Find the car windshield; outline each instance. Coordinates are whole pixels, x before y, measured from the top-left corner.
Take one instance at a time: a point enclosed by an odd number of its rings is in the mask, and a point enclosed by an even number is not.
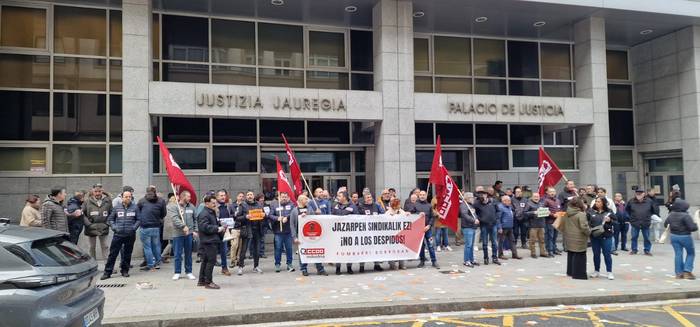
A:
[[[81,263],[89,260],[89,256],[81,250],[74,244],[62,238],[52,238],[35,241],[31,245],[32,254],[35,260],[36,266],[69,266]]]

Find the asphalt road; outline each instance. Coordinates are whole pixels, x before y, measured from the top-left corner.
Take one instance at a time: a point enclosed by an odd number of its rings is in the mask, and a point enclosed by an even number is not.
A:
[[[368,317],[321,321],[273,324],[268,326],[302,326],[323,327],[368,326],[391,327],[440,327],[463,326],[493,327],[506,326],[512,327],[517,326],[554,327],[568,326],[574,327],[583,326],[589,327],[614,326],[649,326],[670,327],[679,326],[683,327],[700,326],[700,300],[629,304],[621,305],[579,306],[567,307],[563,306],[546,308],[529,308],[513,310],[483,310],[479,312],[449,313],[442,314],[380,317]]]

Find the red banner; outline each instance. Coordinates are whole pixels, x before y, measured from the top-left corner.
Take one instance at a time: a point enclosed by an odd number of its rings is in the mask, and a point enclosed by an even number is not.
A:
[[[169,181],[173,185],[178,196],[183,190],[187,190],[191,195],[191,203],[196,205],[197,201],[197,197],[195,192],[192,186],[179,166],[175,161],[168,149],[158,136],[157,139],[160,149],[162,158],[164,162]]]
[[[559,182],[563,175],[559,168],[542,147],[539,148],[538,183],[538,191],[540,195],[544,195],[546,187],[554,186]]]
[[[296,196],[292,190],[292,188],[282,167],[277,157],[275,157],[277,168],[277,189],[279,193],[284,192],[288,194],[292,202],[296,204]]]
[[[442,219],[441,223],[445,225],[456,232],[458,228],[459,204],[459,193],[458,186],[450,176],[447,170],[442,163],[441,150],[441,145],[440,136],[438,135],[429,181],[433,186],[435,190],[437,199],[437,206],[438,212]],[[440,220],[440,217],[435,218]]]
[[[303,193],[302,177],[302,173],[298,162],[295,157],[294,153],[290,147],[284,134],[281,135],[284,141],[287,155],[289,162],[288,162],[294,188],[294,192],[290,193],[295,195],[295,197]]]

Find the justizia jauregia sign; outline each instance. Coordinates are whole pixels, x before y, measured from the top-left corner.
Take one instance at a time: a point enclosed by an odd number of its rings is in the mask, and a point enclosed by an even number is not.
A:
[[[517,105],[508,103],[499,105],[492,103],[477,103],[455,102],[449,102],[449,113],[454,114],[471,114],[489,116],[501,115],[508,116],[549,116],[551,117],[564,115],[562,105],[546,104],[523,104]]]
[[[279,96],[272,98],[271,103],[266,103],[262,101],[260,96],[208,93],[199,93],[194,95],[198,107],[211,107],[245,109],[263,109],[266,105],[278,110],[295,110],[300,111],[304,110],[319,111],[343,111],[347,110],[345,103],[342,99],[336,99],[320,97],[318,98],[296,97],[287,97]]]

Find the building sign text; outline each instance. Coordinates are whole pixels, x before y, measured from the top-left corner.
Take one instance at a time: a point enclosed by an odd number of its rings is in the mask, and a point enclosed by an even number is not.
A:
[[[454,102],[449,102],[449,113],[462,114],[491,115],[518,116],[564,116],[562,106],[546,104],[542,105],[538,104],[522,104],[518,106],[511,104],[503,104],[499,106],[493,103],[476,103]]]

